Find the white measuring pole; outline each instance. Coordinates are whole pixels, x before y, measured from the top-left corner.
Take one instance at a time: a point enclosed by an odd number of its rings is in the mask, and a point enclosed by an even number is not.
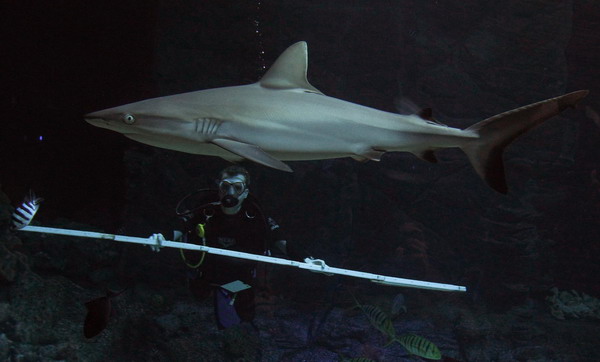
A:
[[[466,292],[466,287],[462,286],[407,279],[364,272],[346,269],[318,265],[291,260],[267,256],[223,249],[194,244],[170,241],[161,241],[160,246],[165,247],[199,251],[217,255],[287,266],[323,273],[342,275],[370,280],[370,281],[386,285],[443,291],[453,291]],[[63,235],[101,239],[105,239],[123,242],[148,245],[153,246],[157,245],[154,239],[127,236],[95,232],[56,228],[33,226],[26,226],[18,230],[32,232]]]

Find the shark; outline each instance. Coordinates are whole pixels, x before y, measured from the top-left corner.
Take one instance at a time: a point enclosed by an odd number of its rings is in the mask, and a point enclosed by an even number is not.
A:
[[[428,111],[407,115],[383,111],[325,95],[308,82],[308,47],[306,42],[300,41],[288,47],[278,58],[258,82],[244,85],[215,88],[149,99],[86,114],[83,118],[92,125],[118,132],[135,141],[161,148],[195,154],[220,157],[231,162],[247,160],[283,171],[292,172],[286,161],[318,160],[347,157],[362,161],[379,161],[386,152],[409,152],[426,161],[437,162],[434,151],[445,148],[459,148],[464,152],[477,174],[493,189],[501,193],[508,192],[502,156],[504,148],[519,136],[569,107],[573,107],[588,94],[588,90],[580,90],[511,110],[480,121],[465,129],[453,128],[433,120]]]

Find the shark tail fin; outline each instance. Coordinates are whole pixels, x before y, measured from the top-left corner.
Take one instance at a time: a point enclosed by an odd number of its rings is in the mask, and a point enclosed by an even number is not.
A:
[[[588,94],[588,90],[581,90],[535,103],[499,114],[470,126],[465,130],[476,132],[480,137],[460,147],[467,155],[476,172],[488,185],[499,193],[506,194],[508,190],[502,158],[504,148],[519,136],[569,107],[574,108],[576,104]]]

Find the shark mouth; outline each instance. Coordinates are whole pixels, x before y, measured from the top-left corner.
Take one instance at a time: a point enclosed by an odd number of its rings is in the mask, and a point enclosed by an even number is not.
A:
[[[109,125],[110,127],[110,123],[107,121],[103,119],[99,118],[84,118],[85,121],[95,126],[104,128],[108,128]]]
[[[85,121],[90,124],[97,127],[111,130],[120,133],[124,135],[131,134],[136,134],[137,129],[133,127],[123,124],[119,122],[111,121],[105,119],[99,118],[84,118]]]

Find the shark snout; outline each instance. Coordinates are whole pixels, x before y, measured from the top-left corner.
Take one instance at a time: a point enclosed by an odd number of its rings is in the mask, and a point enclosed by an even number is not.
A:
[[[100,119],[105,118],[106,114],[106,112],[104,111],[96,111],[84,115],[85,120],[90,119]]]
[[[94,125],[96,125],[96,123],[104,121],[104,116],[101,111],[97,111],[99,112],[93,112],[86,114],[83,116],[85,121]]]
[[[112,128],[116,126],[115,121],[116,121],[114,112],[111,112],[107,110],[102,110],[100,111],[92,112],[84,115],[84,120],[89,123],[95,126],[105,128]]]
[[[104,127],[109,125],[110,123],[106,120],[102,118],[91,116],[93,114],[88,114],[84,116],[84,120],[89,123],[95,126],[100,127]]]
[[[123,133],[124,130],[121,124],[116,122],[109,117],[108,117],[101,112],[95,112],[84,115],[84,120],[88,123],[96,127],[108,129],[116,131]]]
[[[92,125],[99,127],[100,127],[103,125],[107,125],[107,122],[103,121],[105,120],[97,119],[91,119],[85,118],[85,121]]]
[[[131,134],[140,132],[133,124],[135,122],[129,123],[124,118],[123,112],[112,110],[114,109],[108,109],[89,113],[84,115],[83,117],[86,122],[96,127],[107,129],[124,134]]]

